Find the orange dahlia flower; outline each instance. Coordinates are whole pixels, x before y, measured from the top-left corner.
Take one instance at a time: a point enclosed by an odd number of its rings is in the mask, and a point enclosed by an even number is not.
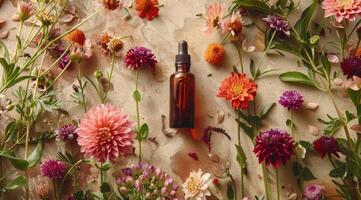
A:
[[[135,8],[137,12],[137,15],[141,17],[142,18],[147,18],[148,20],[152,20],[153,18],[158,16],[159,12],[158,4],[159,6],[158,0],[135,0]]]
[[[224,58],[225,53],[225,49],[223,45],[218,43],[211,43],[207,48],[204,56],[206,61],[211,64],[216,65],[222,62]]]
[[[226,99],[227,100],[231,101],[232,107],[235,109],[247,109],[248,107],[249,102],[254,100],[256,93],[257,86],[255,82],[247,77],[246,74],[236,73],[232,73],[231,76],[230,76],[223,80],[220,87],[218,92],[217,97],[222,97]]]

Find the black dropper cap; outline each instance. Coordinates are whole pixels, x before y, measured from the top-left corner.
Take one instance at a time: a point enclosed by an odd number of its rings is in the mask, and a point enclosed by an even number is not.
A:
[[[189,54],[188,53],[188,45],[186,41],[183,40],[178,43],[178,53],[175,60],[176,66],[187,65],[189,67],[191,63],[191,58]]]

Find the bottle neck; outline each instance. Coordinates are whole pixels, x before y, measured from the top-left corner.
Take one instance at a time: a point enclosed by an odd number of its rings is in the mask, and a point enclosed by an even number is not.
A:
[[[190,66],[186,64],[176,64],[176,70],[177,72],[181,72],[186,73],[190,71]]]

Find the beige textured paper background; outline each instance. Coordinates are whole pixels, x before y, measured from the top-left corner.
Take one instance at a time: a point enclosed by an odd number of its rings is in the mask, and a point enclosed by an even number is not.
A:
[[[192,58],[192,65],[191,72],[196,76],[197,122],[196,129],[199,134],[203,134],[203,129],[210,125],[217,125],[217,112],[222,112],[226,114],[225,120],[219,126],[225,129],[232,137],[232,142],[227,141],[223,136],[213,140],[217,142],[213,146],[223,160],[231,160],[231,171],[235,177],[238,185],[240,171],[235,160],[236,153],[233,145],[237,138],[237,129],[232,108],[227,102],[215,96],[220,83],[232,70],[232,66],[239,64],[236,48],[230,44],[226,45],[226,60],[219,66],[210,66],[203,60],[203,52],[209,43],[221,41],[218,32],[206,37],[200,30],[205,23],[205,19],[195,16],[199,13],[205,13],[205,8],[207,4],[214,1],[200,0],[159,0],[165,6],[160,9],[160,16],[151,22],[141,19],[136,16],[127,21],[123,20],[120,14],[104,12],[94,18],[80,28],[92,42],[95,46],[95,39],[97,35],[105,31],[121,36],[129,34],[133,35],[133,40],[127,40],[125,50],[137,45],[141,45],[150,48],[157,55],[159,63],[155,74],[148,70],[141,71],[140,88],[143,98],[140,105],[141,119],[150,125],[150,137],[157,137],[160,146],[149,143],[144,143],[144,159],[159,167],[164,168],[181,183],[181,178],[171,170],[172,158],[175,154],[186,147],[190,147],[189,152],[194,151],[201,146],[204,151],[208,148],[201,142],[194,141],[186,133],[178,133],[174,138],[168,138],[162,133],[161,115],[168,116],[168,78],[174,70],[174,58],[177,47],[177,41],[184,40],[188,41]],[[265,105],[276,101],[285,89],[299,89],[305,97],[306,102],[315,102],[321,105],[316,111],[302,110],[295,114],[295,119],[297,131],[297,139],[312,141],[316,138],[308,132],[308,125],[313,125],[322,128],[317,121],[318,117],[324,118],[327,113],[335,116],[335,112],[329,99],[323,94],[312,89],[282,84],[278,78],[279,73],[293,69],[301,72],[302,68],[297,67],[296,59],[289,55],[285,57],[275,56],[269,56],[264,63],[264,68],[270,67],[279,69],[278,71],[261,79],[259,83],[257,103]],[[117,59],[115,73],[113,79],[114,89],[109,96],[110,102],[123,108],[131,117],[135,120],[135,105],[132,98],[132,92],[134,88],[135,74],[131,71],[124,69],[123,59]],[[242,135],[242,144],[247,156],[248,175],[245,181],[246,185],[246,194],[252,197],[263,193],[263,182],[258,176],[261,172],[261,168],[252,152],[253,147],[247,136]],[[75,81],[73,75],[69,71],[57,86],[58,95],[66,102],[64,108],[70,112],[72,118],[79,118],[83,115],[81,107],[72,103],[70,96],[72,85]],[[305,162],[317,177],[319,183],[326,184],[329,193],[333,186],[328,179],[329,163],[326,159],[322,161],[318,155],[310,154]],[[287,129],[285,122],[288,117],[288,111],[277,105],[265,123],[264,128],[277,127]],[[94,58],[87,62],[86,67],[94,68],[99,67],[107,71],[110,71],[110,58],[103,55],[94,47]],[[6,0],[0,9],[0,18],[6,19],[7,23],[0,31],[4,31],[16,25],[10,19],[16,9]],[[93,0],[72,0],[82,16],[92,13],[97,8]],[[291,165],[281,168],[281,185],[291,185],[297,191],[296,184],[292,176]],[[56,151],[64,151],[64,144],[59,142],[47,145],[42,159],[54,157]],[[343,92],[336,90],[337,102],[343,110],[351,105],[341,96]],[[88,88],[86,94],[92,105],[99,104],[95,92]],[[244,57],[246,67],[250,58],[254,58],[257,64],[262,53],[246,53]],[[185,170],[181,173],[186,174],[195,161],[189,158],[188,163],[182,162],[183,166],[174,166]],[[8,39],[2,41],[13,46],[16,30],[12,30]],[[49,118],[53,122],[51,126],[39,125],[39,129],[55,129],[58,125],[55,119]],[[20,192],[16,191],[11,199],[21,199]],[[273,173],[271,171],[272,194],[275,192]],[[300,7],[305,8],[311,0],[303,0]],[[38,171],[37,166],[32,173],[34,184]],[[285,190],[282,189],[283,199],[287,199]],[[251,36],[255,34],[247,29],[244,30]],[[219,199],[226,199],[225,194],[220,194]],[[71,118],[65,118],[59,123],[61,124]],[[298,16],[299,10],[293,15]],[[10,199],[9,195],[3,199]],[[206,157],[206,153],[200,155]],[[211,77],[206,76],[211,73]]]

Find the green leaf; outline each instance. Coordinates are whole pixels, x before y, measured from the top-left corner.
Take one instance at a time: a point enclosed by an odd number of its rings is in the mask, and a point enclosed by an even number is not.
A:
[[[20,159],[15,157],[13,152],[12,152],[8,150],[2,150],[4,151],[0,151],[0,156],[5,158],[9,160],[10,160],[10,161],[14,167],[18,169],[23,170],[27,169],[29,164],[26,160]]]
[[[38,163],[41,158],[43,150],[43,148],[44,146],[42,142],[39,142],[31,154],[29,155],[28,160],[29,165],[28,166],[29,168],[33,166]]]
[[[307,181],[316,179],[316,178],[310,170],[309,168],[305,167],[304,166],[302,173],[303,179]]]
[[[140,90],[135,90],[133,93],[133,99],[137,102],[139,102],[141,99],[141,95],[139,91]]]
[[[300,72],[294,71],[290,71],[292,72],[288,72],[282,73],[279,77],[279,79],[284,82],[295,83],[302,84],[315,87],[315,85],[313,81],[306,75]]]
[[[254,0],[236,0],[232,3],[235,4],[234,10],[235,10],[241,7],[246,8],[247,8],[261,12],[267,14],[271,14],[272,12],[271,8],[264,2],[266,1]]]
[[[246,125],[246,124],[242,122],[237,120],[237,121],[239,125],[249,137],[252,141],[254,138],[253,128],[248,125]]]
[[[8,191],[6,190],[11,190],[24,186],[26,183],[27,182],[25,177],[23,176],[18,176],[18,177],[11,181],[7,184],[6,185],[2,190]]]
[[[106,162],[108,163],[103,164],[101,170],[105,172],[109,170],[110,169],[111,169],[112,164],[110,162]]]
[[[102,185],[100,187],[101,193],[107,193],[111,191],[111,189],[110,185],[106,182],[102,183]]]
[[[276,103],[272,103],[272,104],[265,106],[261,111],[260,115],[261,119],[263,119],[268,116],[268,115],[274,107],[275,107]]]
[[[241,146],[237,145],[235,145],[237,151],[237,155],[236,159],[238,163],[242,170],[243,169],[246,167],[246,156]]]
[[[299,141],[299,144],[304,147],[307,151],[313,150],[313,144],[307,141],[301,141],[303,140]]]
[[[147,138],[149,134],[149,126],[145,123],[143,124],[142,124],[139,131],[138,130],[137,139],[139,140],[143,140]]]
[[[344,177],[345,173],[345,168],[343,167],[337,167],[339,168],[335,168],[330,171],[329,176],[335,178],[340,178]]]
[[[83,191],[79,191],[73,194],[75,200],[83,200],[84,198],[84,192]]]
[[[318,2],[317,0],[313,0],[313,3],[306,9],[304,11],[297,22],[296,23],[294,27],[295,30],[301,38],[302,39],[305,41],[307,41],[309,31],[309,27],[311,23],[312,18],[317,8]]]
[[[227,199],[230,200],[234,200],[235,196],[234,191],[232,184],[228,184],[227,191]]]
[[[295,124],[289,119],[287,119],[286,122],[286,126],[289,127],[295,127]]]

